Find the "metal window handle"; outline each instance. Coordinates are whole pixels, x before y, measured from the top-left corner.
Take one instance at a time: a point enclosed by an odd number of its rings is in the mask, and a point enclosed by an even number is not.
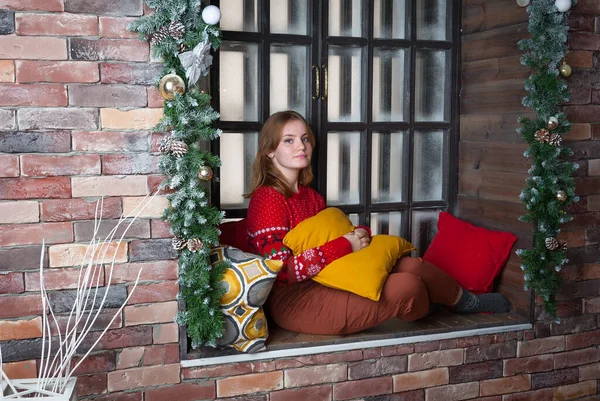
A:
[[[326,100],[328,95],[328,70],[326,65],[322,65],[322,66],[324,73],[324,90],[322,98],[324,100]]]
[[[317,65],[312,65],[312,69],[315,74],[315,87],[314,94],[312,97],[313,101],[314,100],[318,99],[320,94],[320,73],[319,69]]]

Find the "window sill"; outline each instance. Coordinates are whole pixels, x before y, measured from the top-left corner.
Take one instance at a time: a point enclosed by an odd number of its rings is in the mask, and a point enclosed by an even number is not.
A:
[[[298,356],[397,345],[500,333],[513,331],[530,330],[532,326],[528,319],[515,313],[488,315],[484,314],[466,315],[459,315],[444,311],[440,311],[425,319],[415,322],[402,322],[396,319],[390,320],[376,327],[363,332],[351,335],[339,336],[310,335],[294,333],[277,327],[272,330],[265,351],[252,354],[239,353],[233,350],[223,350],[208,348],[189,352],[186,359],[181,362],[182,367],[193,367]]]

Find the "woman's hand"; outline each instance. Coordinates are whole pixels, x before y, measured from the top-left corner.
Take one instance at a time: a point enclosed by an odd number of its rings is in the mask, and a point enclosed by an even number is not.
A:
[[[370,242],[370,238],[367,231],[359,228],[359,229],[344,235],[343,237],[347,239],[351,244],[353,252],[356,252],[368,246]],[[361,231],[358,234],[357,231]]]

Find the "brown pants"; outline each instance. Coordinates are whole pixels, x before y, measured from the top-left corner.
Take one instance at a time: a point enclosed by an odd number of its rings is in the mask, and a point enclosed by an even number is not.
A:
[[[291,331],[303,333],[328,335],[335,334],[351,334],[373,327],[393,317],[406,321],[412,321],[426,317],[429,312],[430,303],[452,305],[457,299],[460,289],[459,284],[442,270],[420,258],[404,257],[397,262],[384,284],[380,300],[376,302],[352,293],[323,286],[311,280],[283,287],[274,287],[267,301],[268,311],[277,325]]]

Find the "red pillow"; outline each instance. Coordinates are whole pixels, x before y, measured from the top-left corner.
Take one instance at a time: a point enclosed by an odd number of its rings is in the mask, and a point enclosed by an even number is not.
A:
[[[442,269],[457,281],[463,287],[474,293],[483,293],[491,291],[494,280],[509,257],[511,249],[517,238],[513,233],[490,230],[482,227],[478,227],[454,217],[447,212],[440,212],[438,220],[438,231],[426,252],[423,259]]]
[[[223,223],[219,226],[221,233],[219,237],[220,243],[234,247],[248,253],[253,253],[253,251],[249,244],[247,230],[247,225],[246,218],[238,221],[231,221]]]

